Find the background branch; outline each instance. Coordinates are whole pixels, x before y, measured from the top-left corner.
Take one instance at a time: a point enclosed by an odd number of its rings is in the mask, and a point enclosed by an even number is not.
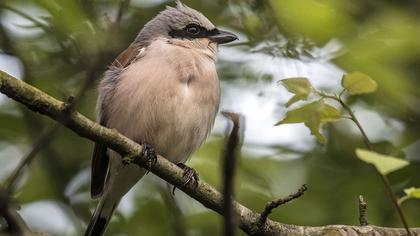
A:
[[[231,120],[232,124],[230,134],[226,141],[225,148],[222,159],[223,165],[223,189],[224,219],[224,236],[233,236],[235,233],[235,217],[233,208],[234,186],[234,177],[236,172],[236,168],[237,156],[239,148],[241,134],[241,117],[239,114],[231,112],[222,112],[223,115]]]
[[[178,236],[183,236],[187,235],[187,233],[185,217],[180,207],[175,199],[175,197],[172,193],[172,191],[169,187],[165,188],[163,187],[159,187],[158,190],[164,202],[166,207],[168,208],[170,213],[169,217],[173,228],[173,235]]]
[[[271,201],[266,205],[264,210],[261,214],[257,222],[257,232],[261,226],[266,222],[269,215],[270,213],[271,215],[272,210],[280,206],[289,202],[302,196],[307,189],[306,185],[302,185],[298,190],[297,192],[291,194],[285,198],[280,198],[276,200],[272,201]]]
[[[359,222],[361,226],[366,226],[368,225],[367,214],[367,204],[364,199],[363,195],[360,195],[359,198]]]
[[[24,157],[23,158],[12,174],[8,180],[7,185],[7,191],[10,195],[14,192],[15,188],[20,176],[22,175],[25,168],[27,166],[33,161],[37,154],[53,140],[53,138],[58,132],[62,126],[60,123],[56,123],[56,124],[40,135],[39,139],[34,143],[31,149],[28,154]]]
[[[7,233],[8,235],[17,236],[29,236],[33,235],[28,227],[25,222],[13,207],[10,201],[9,197],[8,192],[7,192],[1,188],[0,189],[0,213],[4,218],[7,224]]]
[[[75,111],[68,113],[65,103],[56,99],[29,85],[3,72],[0,72],[0,91],[10,97],[26,106],[33,111],[46,115],[55,120],[61,123],[82,137],[84,137],[96,142],[101,142],[124,156],[128,155],[137,156],[137,162],[143,167],[147,167],[147,158],[139,155],[142,150],[142,146],[127,138],[116,131],[104,127],[92,121],[81,114]],[[184,185],[183,172],[179,167],[160,156],[158,156],[156,165],[152,167],[151,172],[178,188],[207,207],[218,213],[223,215],[223,196],[210,185],[202,181],[199,182],[197,188],[191,185]],[[349,231],[355,235],[365,235],[369,234],[390,235],[400,235],[404,233],[406,229],[399,229],[374,226],[351,226],[337,225],[317,227],[289,225],[275,222],[268,219],[261,228],[261,234],[266,235],[349,235]],[[233,200],[233,206],[235,213],[238,217],[238,226],[246,233],[251,234],[253,227],[259,218],[259,214]],[[420,228],[413,228],[412,231],[420,234]]]

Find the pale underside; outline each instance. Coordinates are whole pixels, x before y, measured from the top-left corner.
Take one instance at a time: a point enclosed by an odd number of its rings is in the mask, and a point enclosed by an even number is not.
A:
[[[99,91],[99,100],[112,89],[112,97],[107,97],[106,101],[106,119],[104,123],[107,127],[114,128],[129,138],[140,143],[147,143],[153,146],[157,153],[174,163],[185,163],[191,155],[203,142],[208,135],[213,124],[218,109],[220,93],[219,83],[214,62],[217,48],[207,42],[196,41],[186,45],[178,45],[178,41],[169,41],[165,39],[160,39],[155,41],[145,49],[140,49],[136,60],[127,67],[123,69],[114,68],[116,78],[105,78]],[[120,156],[109,149],[111,179],[107,181],[105,189],[121,197],[144,175],[145,170],[135,165],[122,165]],[[113,71],[106,75],[113,75]],[[112,79],[112,83],[106,82]]]

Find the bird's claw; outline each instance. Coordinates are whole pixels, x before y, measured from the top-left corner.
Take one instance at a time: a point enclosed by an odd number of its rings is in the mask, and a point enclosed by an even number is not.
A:
[[[185,186],[191,183],[192,183],[194,189],[198,187],[199,180],[199,176],[197,172],[192,168],[182,163],[178,163],[177,166],[181,168],[184,171],[183,176],[185,180],[183,186]],[[175,194],[176,186],[174,186],[172,190],[172,194],[174,195]]]

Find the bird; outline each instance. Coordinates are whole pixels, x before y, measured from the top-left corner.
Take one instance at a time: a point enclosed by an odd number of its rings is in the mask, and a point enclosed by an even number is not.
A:
[[[215,27],[211,21],[200,12],[177,0],[175,7],[168,6],[147,23],[142,28],[132,43],[114,60],[105,73],[98,87],[98,95],[96,108],[98,121],[101,125],[116,130],[144,147],[142,152],[150,159],[150,166],[156,161],[156,152],[183,169],[189,180],[198,181],[198,176],[194,170],[185,164],[209,135],[219,109],[220,97],[220,85],[215,63],[217,58],[218,46],[238,39],[235,34]],[[103,235],[115,209],[122,198],[148,171],[133,163],[123,163],[121,155],[101,143],[95,143],[92,160],[91,195],[93,199],[100,198],[84,236],[98,236]]]

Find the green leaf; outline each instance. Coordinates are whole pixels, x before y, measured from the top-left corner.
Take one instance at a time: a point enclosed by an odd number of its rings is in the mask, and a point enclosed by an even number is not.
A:
[[[311,93],[313,89],[311,84],[307,78],[304,78],[299,77],[295,78],[291,78],[282,80],[281,81],[287,90],[295,95],[286,103],[286,107],[288,107],[298,101],[307,99]]]
[[[411,187],[411,188],[404,189],[404,191],[408,197],[413,198],[419,198],[420,200],[420,188]]]
[[[400,169],[410,164],[409,163],[409,162],[405,160],[391,156],[381,154],[363,149],[356,149],[356,154],[360,160],[374,165],[381,174],[385,175],[392,172]]]
[[[313,135],[321,142],[325,142],[325,137],[319,132],[320,128],[323,123],[331,122],[339,120],[341,117],[340,111],[334,107],[324,103],[323,99],[307,104],[301,107],[287,112],[285,118],[277,123],[276,125],[288,124],[293,123],[304,123],[310,130],[312,135]]]
[[[315,136],[319,142],[324,143],[325,143],[326,139],[320,132],[321,122],[320,118],[316,115],[315,115],[311,117],[310,116],[308,121],[304,123],[306,127],[308,127],[311,133],[311,134]]]
[[[361,94],[372,93],[376,91],[377,89],[377,83],[369,76],[363,73],[359,72],[354,72],[343,76],[342,81],[341,80],[342,85],[347,91],[350,94]]]

